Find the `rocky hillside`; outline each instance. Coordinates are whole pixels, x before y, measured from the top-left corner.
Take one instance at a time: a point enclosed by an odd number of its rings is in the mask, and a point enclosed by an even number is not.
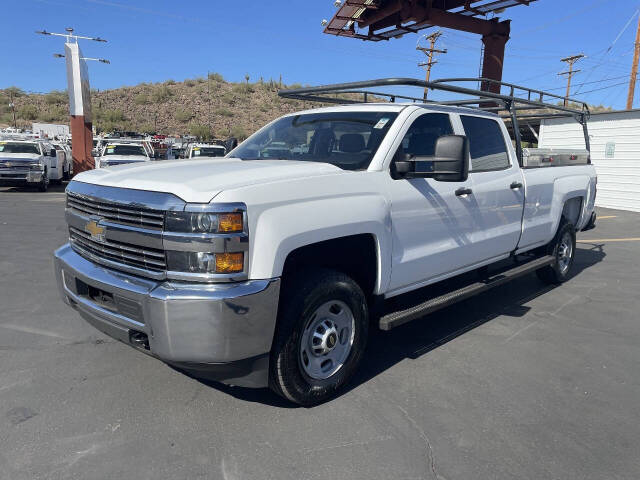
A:
[[[244,138],[268,122],[286,113],[311,107],[309,103],[277,97],[279,83],[272,80],[266,81],[235,83],[225,81],[221,74],[211,73],[208,78],[198,78],[177,82],[170,80],[160,83],[145,83],[134,86],[102,91],[92,91],[93,123],[99,131],[107,132],[121,130],[170,134],[193,134],[204,138],[212,137],[225,138],[229,136]],[[47,94],[26,94],[16,87],[0,90],[0,127],[9,126],[13,123],[12,111],[8,105],[13,94],[18,127],[30,128],[32,122],[64,123],[68,121],[68,98],[66,92],[54,91]],[[295,88],[301,85],[285,85],[281,88]]]

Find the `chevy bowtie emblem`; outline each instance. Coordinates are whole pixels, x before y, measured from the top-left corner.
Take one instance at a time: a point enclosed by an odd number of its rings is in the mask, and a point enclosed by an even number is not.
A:
[[[98,242],[105,242],[105,234],[106,228],[99,225],[97,221],[91,220],[85,226],[85,231],[91,234],[91,238]]]

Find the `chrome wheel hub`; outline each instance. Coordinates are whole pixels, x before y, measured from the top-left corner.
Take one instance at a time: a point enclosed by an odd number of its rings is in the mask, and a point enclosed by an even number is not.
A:
[[[353,343],[355,326],[355,320],[351,310],[343,301],[329,301],[318,307],[310,317],[301,338],[300,349],[300,362],[303,370],[309,377],[322,380],[328,378],[334,374],[341,368],[348,357]]]
[[[559,244],[557,254],[557,259],[559,268],[561,273],[564,274],[568,270],[571,260],[573,252],[573,245],[571,236],[567,231],[562,237]]]

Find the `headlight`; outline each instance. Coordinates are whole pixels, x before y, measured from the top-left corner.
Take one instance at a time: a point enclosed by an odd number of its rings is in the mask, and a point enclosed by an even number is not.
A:
[[[176,232],[199,233],[238,233],[244,231],[243,213],[239,212],[223,213],[201,212],[168,212],[165,224],[166,231]]]
[[[225,274],[242,272],[244,268],[244,254],[241,252],[214,253],[198,252],[166,251],[167,262],[167,266],[170,271],[209,274]]]
[[[35,163],[30,163],[29,165],[32,170],[42,170],[44,169],[44,165],[42,163],[38,162],[33,162]]]

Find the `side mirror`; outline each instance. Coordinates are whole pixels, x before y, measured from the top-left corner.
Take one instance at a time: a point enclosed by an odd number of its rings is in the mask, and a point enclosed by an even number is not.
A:
[[[433,178],[438,181],[459,182],[465,181],[468,177],[469,142],[466,136],[458,135],[446,135],[438,138],[435,145],[435,156],[408,156],[395,162],[395,169],[398,176],[402,178]]]
[[[49,152],[49,156],[54,157],[56,156],[56,150],[54,149],[50,149]]]

